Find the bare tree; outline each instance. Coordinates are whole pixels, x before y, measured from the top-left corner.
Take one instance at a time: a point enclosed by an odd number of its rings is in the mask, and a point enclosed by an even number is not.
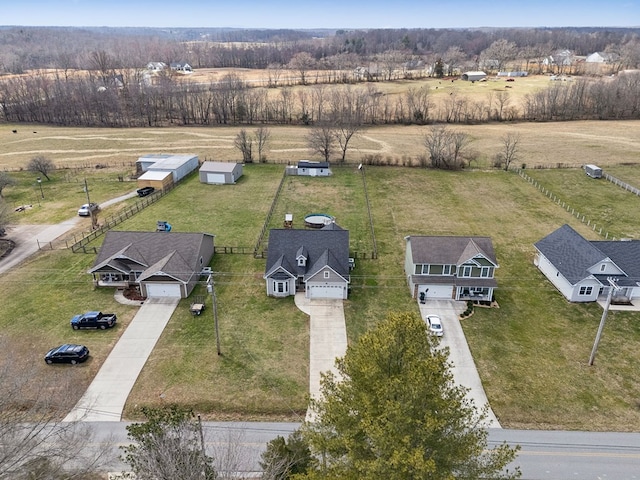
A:
[[[267,70],[268,78],[268,82],[267,86],[273,88],[277,87],[279,84],[280,78],[282,74],[283,69],[283,65],[279,63],[273,63],[268,65]]]
[[[2,192],[5,187],[15,185],[16,183],[15,179],[11,177],[8,173],[4,172],[0,172],[0,198],[3,198]]]
[[[49,159],[43,156],[37,156],[32,158],[27,165],[27,170],[33,172],[40,173],[45,176],[48,181],[50,180],[49,173],[55,169],[55,164]]]
[[[500,39],[495,41],[486,49],[480,54],[485,68],[495,69],[498,71],[502,71],[505,67],[507,62],[514,59],[517,53],[517,48],[516,44],[505,39]]]
[[[242,129],[235,138],[234,142],[234,146],[241,151],[243,158],[244,163],[253,163],[252,148],[253,140],[246,130]]]
[[[307,81],[306,75],[308,71],[314,67],[316,62],[314,58],[307,52],[299,52],[293,56],[289,63],[289,67],[294,70],[298,72],[300,76],[300,80],[303,85],[306,85]]]
[[[322,156],[326,162],[329,162],[331,155],[335,152],[336,130],[327,123],[324,123],[317,126],[313,127],[307,137],[307,145],[312,155],[317,154]]]
[[[93,437],[92,432],[81,422],[60,422],[81,394],[75,381],[59,372],[52,372],[47,366],[47,373],[36,368],[24,369],[27,360],[22,353],[13,347],[13,342],[8,338],[0,337],[0,347],[3,353],[0,359],[0,451],[0,479],[59,479],[78,480],[90,478],[99,470],[107,456],[113,453],[109,445],[97,453],[90,449]]]
[[[445,126],[437,125],[430,128],[424,139],[424,144],[427,149],[430,156],[431,164],[433,168],[447,169],[454,170],[462,168],[464,165],[463,152],[466,146],[470,143],[470,139],[466,133],[449,129]]]
[[[261,126],[254,131],[256,141],[258,150],[258,158],[259,162],[264,163],[266,162],[266,155],[263,153],[271,137],[271,132],[267,127]]]
[[[507,172],[511,163],[518,159],[519,147],[521,137],[519,133],[513,132],[509,132],[501,137],[501,151],[496,155],[497,164],[504,168]]]

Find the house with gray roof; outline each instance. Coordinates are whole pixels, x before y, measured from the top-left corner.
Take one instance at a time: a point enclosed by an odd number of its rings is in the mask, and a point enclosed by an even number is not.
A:
[[[592,302],[607,296],[611,287],[609,279],[615,281],[620,288],[613,292],[612,303],[627,303],[640,299],[640,240],[596,241],[587,240],[566,224],[534,244],[537,251],[534,263],[567,300],[574,302]]]
[[[346,299],[348,295],[349,275],[349,232],[334,224],[318,229],[272,229],[269,233],[265,276],[267,296],[284,297],[292,295],[299,291],[304,291],[307,298],[315,299],[320,298]]]
[[[187,298],[197,283],[201,272],[208,267],[214,252],[214,236],[206,233],[110,231],[108,231],[92,267],[87,271],[94,277],[94,283],[97,287],[126,288],[138,286],[143,297],[166,297]]]
[[[499,267],[491,239],[487,237],[443,236],[406,236],[405,272],[412,297],[425,301],[432,299],[444,299],[486,301],[492,301],[497,282],[494,277],[495,270]]]

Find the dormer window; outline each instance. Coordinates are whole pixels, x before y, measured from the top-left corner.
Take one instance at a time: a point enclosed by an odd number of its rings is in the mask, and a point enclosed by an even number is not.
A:
[[[306,266],[306,257],[302,256],[301,256],[297,258],[298,264],[299,267],[303,267]]]

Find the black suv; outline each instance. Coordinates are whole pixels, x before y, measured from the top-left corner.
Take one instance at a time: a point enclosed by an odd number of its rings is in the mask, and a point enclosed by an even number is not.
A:
[[[139,197],[143,197],[152,194],[155,190],[155,188],[154,187],[146,186],[148,187],[144,187],[137,190],[137,193]]]
[[[73,344],[65,344],[52,349],[45,355],[44,359],[47,364],[60,363],[66,363],[75,364],[86,361],[89,355],[89,351],[86,346]]]

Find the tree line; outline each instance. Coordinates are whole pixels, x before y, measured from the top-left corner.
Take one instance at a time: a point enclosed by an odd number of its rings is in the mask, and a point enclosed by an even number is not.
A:
[[[221,68],[228,67],[264,69],[274,65],[287,65],[298,53],[307,52],[320,68],[333,68],[346,62],[352,68],[372,62],[384,61],[386,57],[401,57],[403,62],[424,62],[432,64],[438,59],[460,61],[468,69],[478,64],[481,55],[497,41],[513,45],[515,56],[525,66],[533,59],[543,58],[558,50],[571,50],[576,56],[605,51],[614,53],[622,59],[623,68],[636,68],[640,63],[640,28],[558,28],[434,29],[308,30],[253,30],[202,28],[198,29],[174,28],[170,29],[138,28],[0,27],[0,74],[21,74],[27,71],[53,68],[70,69],[90,69],[95,52],[103,52],[113,59],[115,68],[136,69],[152,61],[173,62],[186,61],[196,68]]]
[[[64,126],[121,127],[158,127],[175,125],[194,126],[271,124],[276,125],[314,125],[329,121],[361,125],[446,123],[473,124],[491,121],[542,121],[628,119],[640,119],[640,98],[637,93],[640,82],[640,73],[629,72],[610,78],[574,78],[570,81],[550,83],[548,88],[526,95],[521,105],[515,105],[508,91],[490,93],[481,99],[468,97],[454,92],[446,98],[436,101],[427,87],[409,88],[405,93],[393,96],[384,95],[374,83],[329,85],[318,83],[303,89],[253,87],[236,74],[228,74],[219,81],[206,84],[177,81],[171,75],[161,76],[158,84],[148,85],[143,81],[139,71],[92,72],[84,76],[66,76],[59,74],[53,78],[38,74],[15,77],[0,82],[0,121],[15,123],[34,123]]]

